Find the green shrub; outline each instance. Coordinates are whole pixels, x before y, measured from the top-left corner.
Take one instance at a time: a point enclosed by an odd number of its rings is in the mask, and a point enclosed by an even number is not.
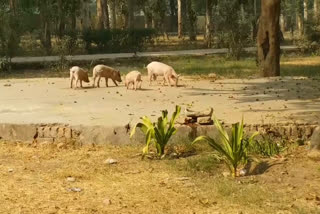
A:
[[[258,133],[254,133],[250,138],[245,138],[244,134],[243,121],[240,124],[238,123],[232,125],[231,136],[229,136],[227,132],[216,118],[214,118],[214,123],[219,132],[219,136],[217,139],[213,139],[207,136],[201,136],[195,139],[193,143],[201,141],[207,141],[210,146],[215,150],[219,152],[224,158],[224,160],[228,166],[230,170],[233,177],[236,177],[238,174],[238,167],[242,164],[246,164],[248,160],[248,149],[254,138]]]
[[[111,30],[88,30],[83,32],[82,36],[83,42],[84,40],[86,51],[91,52],[95,50],[95,49],[92,45],[96,46],[96,50],[100,52],[135,52],[143,50],[146,44],[153,41],[153,39],[156,35],[156,31],[152,29],[142,29],[126,30],[115,29]]]
[[[271,157],[277,155],[286,150],[286,146],[285,143],[279,140],[275,140],[270,137],[271,136],[266,136],[262,135],[261,140],[254,140],[251,145],[250,143],[249,152],[251,153],[261,155],[267,157]]]
[[[174,126],[176,120],[179,115],[181,110],[181,106],[176,106],[176,109],[174,113],[173,113],[170,122],[168,119],[168,110],[162,111],[162,116],[158,118],[158,119],[157,123],[152,123],[150,119],[146,116],[143,117],[141,123],[137,123],[133,129],[130,135],[130,138],[135,134],[136,128],[140,128],[143,133],[144,133],[146,137],[145,141],[146,145],[143,150],[143,154],[147,154],[149,152],[149,148],[150,144],[154,144],[156,148],[158,156],[161,157],[164,155],[165,148],[171,137],[175,134],[177,130]]]

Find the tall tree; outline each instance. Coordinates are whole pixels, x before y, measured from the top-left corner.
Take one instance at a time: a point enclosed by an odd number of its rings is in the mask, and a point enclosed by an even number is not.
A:
[[[104,16],[104,3],[103,5],[104,0],[96,0],[97,15],[96,28],[101,30],[102,29],[104,28],[104,20],[103,22]]]
[[[264,77],[279,76],[280,74],[280,51],[279,28],[280,6],[281,0],[269,0],[267,1],[262,1],[261,9],[261,13],[260,17],[258,35],[257,39],[258,53],[258,57],[260,69]]]
[[[40,14],[41,28],[42,26],[40,40],[45,50],[47,55],[49,55],[51,52],[52,45],[51,38],[51,23],[53,10],[52,5],[53,2],[52,2],[48,0],[38,0],[38,2]]]
[[[196,40],[196,28],[197,16],[193,8],[192,0],[186,0],[186,10],[187,14],[188,24],[187,28],[189,33],[189,39],[192,41]]]
[[[206,0],[206,29],[205,34],[206,44],[208,48],[212,47],[212,43],[211,45],[212,39],[212,34],[211,36],[212,28],[212,14],[213,0]]]
[[[181,38],[183,37],[183,19],[182,8],[182,4],[184,0],[177,0],[178,10],[178,37]]]
[[[128,14],[128,27],[129,29],[133,29],[134,27],[134,4],[133,0],[127,0]]]
[[[308,21],[308,0],[304,0],[303,2],[304,14],[304,21]]]
[[[116,16],[116,4],[117,0],[109,0],[110,4],[109,5],[110,17],[111,28],[114,29],[116,28],[117,19]]]
[[[314,8],[313,6],[314,11],[314,15],[317,19],[318,15],[318,7],[319,3],[318,5],[318,0],[314,0]]]
[[[103,8],[104,6],[103,10],[104,14],[103,12],[103,18],[104,28],[106,29],[110,29],[110,25],[109,12],[109,7],[108,0],[103,0]]]

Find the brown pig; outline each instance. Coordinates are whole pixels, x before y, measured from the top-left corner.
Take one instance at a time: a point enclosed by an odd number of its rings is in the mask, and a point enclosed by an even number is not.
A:
[[[102,77],[105,78],[106,83],[106,87],[108,87],[108,80],[109,78],[112,79],[112,80],[117,87],[118,85],[115,81],[122,82],[121,78],[120,71],[118,71],[113,68],[103,65],[98,65],[94,67],[93,72],[93,87],[95,87],[95,82],[98,77],[97,86],[100,87],[100,80]]]
[[[128,73],[125,78],[125,86],[126,86],[128,90],[131,83],[133,85],[133,89],[137,90],[137,88],[141,89],[142,80],[141,77],[141,73],[138,71],[132,71]]]
[[[73,88],[73,82],[74,78],[76,82],[75,88],[77,88],[78,84],[78,81],[80,81],[80,86],[82,89],[82,81],[89,83],[88,73],[87,71],[83,69],[78,66],[73,66],[70,70],[70,87]]]

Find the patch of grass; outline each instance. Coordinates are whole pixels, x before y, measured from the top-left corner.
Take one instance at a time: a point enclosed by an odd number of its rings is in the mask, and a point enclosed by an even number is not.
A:
[[[74,149],[59,149],[52,147],[35,147],[21,143],[13,144],[0,141],[0,201],[3,202],[0,207],[0,213],[84,213],[88,214],[99,213],[210,213],[214,212],[223,213],[275,213],[283,211],[290,213],[296,213],[296,209],[306,213],[317,213],[318,209],[308,206],[309,204],[302,200],[294,207],[290,206],[295,202],[292,198],[292,193],[286,195],[279,193],[280,189],[284,190],[289,182],[274,183],[271,178],[276,175],[269,172],[263,176],[269,178],[262,182],[258,182],[262,177],[236,179],[228,179],[216,174],[220,171],[212,166],[222,166],[212,153],[201,153],[201,155],[178,159],[160,161],[150,160],[143,160],[136,154],[140,152],[140,146],[85,146]],[[118,160],[117,164],[110,165],[103,162],[109,157]],[[316,184],[316,180],[312,178],[304,181],[302,185]],[[81,192],[69,192],[69,188],[80,188]],[[65,179],[69,176],[75,177],[75,182],[70,182]],[[310,166],[307,161],[303,167],[309,170]],[[110,200],[112,204],[104,204],[106,199]],[[301,188],[292,190],[301,192]]]
[[[227,59],[223,56],[212,55],[214,56],[181,56],[159,57],[148,57],[124,59],[106,60],[97,60],[91,63],[85,62],[70,62],[70,65],[79,65],[91,70],[93,65],[101,63],[114,67],[120,70],[123,75],[133,70],[140,70],[145,76],[147,73],[145,66],[152,61],[160,61],[170,65],[176,69],[177,73],[184,75],[198,75],[196,76],[206,75],[210,73],[215,73],[219,76],[227,78],[238,78],[259,77],[260,75],[258,67],[256,65],[255,57],[248,57],[244,58],[239,61]],[[281,76],[295,76],[320,77],[320,57],[309,56],[303,57],[293,57],[285,56],[281,58]],[[57,71],[48,65],[32,63],[33,64],[21,64],[13,66],[13,71],[9,73],[5,72],[0,72],[0,78],[24,78],[47,77],[68,77],[68,71]]]

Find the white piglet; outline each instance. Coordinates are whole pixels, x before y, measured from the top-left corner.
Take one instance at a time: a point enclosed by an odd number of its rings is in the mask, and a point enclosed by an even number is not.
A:
[[[126,86],[128,90],[131,83],[133,86],[132,90],[133,89],[137,90],[137,88],[141,89],[142,80],[141,75],[142,74],[138,71],[132,71],[128,73],[125,78],[125,86]]]
[[[177,75],[174,69],[170,66],[160,62],[151,62],[151,63],[147,65],[148,75],[149,80],[151,85],[152,80],[156,80],[157,76],[163,76],[163,80],[164,80],[163,84],[165,84],[166,81],[168,85],[172,86],[171,83],[173,82],[176,87],[178,86],[178,80],[180,75]]]
[[[82,81],[89,83],[88,73],[87,71],[83,69],[78,66],[73,66],[70,70],[70,87],[73,88],[73,80],[77,81],[76,82],[75,88],[77,88],[78,84],[79,80],[80,82],[80,86],[82,89]]]

